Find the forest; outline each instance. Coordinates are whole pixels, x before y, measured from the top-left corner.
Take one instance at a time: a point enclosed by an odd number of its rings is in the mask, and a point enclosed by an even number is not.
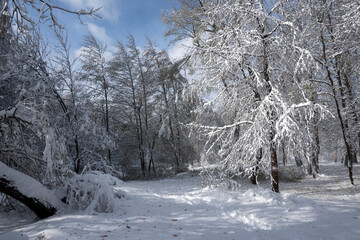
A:
[[[138,239],[148,236],[152,239],[240,239],[239,234],[250,238],[265,239],[333,238],[356,239],[360,218],[359,158],[360,152],[360,1],[354,0],[176,0],[173,9],[164,11],[159,17],[167,27],[166,37],[181,50],[181,57],[173,59],[166,50],[160,49],[148,38],[145,46],[138,46],[135,38],[130,32],[124,41],[118,40],[112,58],[107,57],[107,46],[90,32],[78,40],[81,45],[80,57],[74,57],[68,39],[71,35],[57,18],[58,13],[76,16],[81,23],[87,18],[101,18],[98,8],[70,9],[49,0],[0,0],[0,217],[0,239],[64,239],[65,233],[68,239],[127,239]],[[20,219],[32,219],[28,229],[15,226],[2,236],[2,226],[12,212],[22,213]],[[47,229],[47,224],[66,228],[79,221],[82,229],[58,232]],[[52,32],[57,41],[50,46],[43,33],[44,26]],[[122,230],[107,227],[105,221],[117,223]],[[102,221],[98,233],[90,226]],[[340,214],[342,225],[336,225],[336,214]],[[163,218],[169,218],[167,229]],[[313,230],[314,226],[320,227],[319,233]],[[328,233],[328,226],[337,226]],[[215,227],[222,220],[225,225]]]

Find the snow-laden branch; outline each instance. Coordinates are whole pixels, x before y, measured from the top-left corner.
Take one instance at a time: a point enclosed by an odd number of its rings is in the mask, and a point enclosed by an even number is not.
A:
[[[207,130],[212,130],[219,131],[224,130],[235,127],[241,125],[249,124],[253,124],[253,122],[251,121],[241,121],[230,125],[226,125],[221,127],[210,126],[206,126],[198,124],[193,123],[187,124],[185,126],[198,128],[202,129]]]

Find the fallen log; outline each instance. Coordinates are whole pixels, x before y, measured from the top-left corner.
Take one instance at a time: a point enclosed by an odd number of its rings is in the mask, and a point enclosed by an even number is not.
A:
[[[45,186],[35,179],[27,175],[9,167],[0,161],[0,192],[5,194],[17,200],[25,205],[37,215],[41,219],[43,219],[53,215],[61,208],[64,206],[61,200],[56,197],[54,192],[46,188]]]

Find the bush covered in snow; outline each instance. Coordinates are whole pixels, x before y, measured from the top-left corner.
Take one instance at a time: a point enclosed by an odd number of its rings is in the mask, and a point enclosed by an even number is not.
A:
[[[122,181],[108,174],[104,174],[100,172],[96,171],[90,171],[92,172],[87,172],[81,175],[76,174],[72,174],[65,182],[65,188],[66,201],[70,207],[77,209],[84,210],[90,213],[97,212],[113,212],[119,210],[119,199],[125,196],[125,192],[119,190],[115,190],[113,186],[118,186],[122,185]]]

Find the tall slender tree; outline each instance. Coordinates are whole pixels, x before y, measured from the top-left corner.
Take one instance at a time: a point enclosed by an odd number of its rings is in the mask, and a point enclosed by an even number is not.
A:
[[[111,134],[110,125],[109,109],[110,107],[111,98],[110,94],[111,90],[111,83],[108,77],[107,72],[107,63],[104,56],[106,47],[97,41],[94,36],[89,33],[84,39],[82,51],[80,60],[82,65],[81,69],[83,72],[82,76],[83,80],[89,82],[90,95],[95,102],[99,102],[103,117],[103,123],[106,130],[107,134]],[[109,162],[111,163],[111,151],[110,147],[107,151],[107,157]]]

